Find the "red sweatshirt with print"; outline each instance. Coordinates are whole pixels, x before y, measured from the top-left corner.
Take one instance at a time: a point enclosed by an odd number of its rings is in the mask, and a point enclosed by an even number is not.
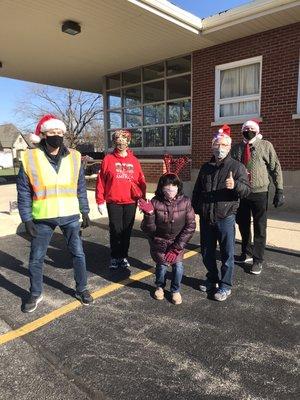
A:
[[[132,181],[141,189],[144,198],[146,193],[146,185],[145,178],[138,160],[134,155],[131,150],[127,149],[127,156],[122,157],[117,150],[112,153],[105,156],[102,162],[100,170],[97,178],[96,189],[96,200],[97,204],[101,204],[105,202],[109,203],[126,204],[131,204],[136,202],[132,197],[131,192]]]

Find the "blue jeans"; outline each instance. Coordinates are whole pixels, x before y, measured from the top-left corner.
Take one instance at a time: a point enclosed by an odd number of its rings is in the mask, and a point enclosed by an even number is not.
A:
[[[183,266],[182,262],[176,262],[176,263],[172,265],[172,272],[171,287],[171,291],[172,293],[179,292],[180,290],[180,284],[182,280],[183,274]],[[157,264],[156,267],[156,280],[155,282],[157,287],[159,287],[164,288],[166,284],[166,274],[168,266],[163,264]]]
[[[221,288],[231,289],[232,285],[234,266],[235,234],[235,215],[231,215],[223,219],[217,220],[214,224],[204,221],[201,217],[200,221],[201,251],[204,265],[208,271],[206,276],[208,280],[214,283],[219,283]],[[216,259],[216,250],[217,242],[219,242],[222,263],[221,270],[221,280],[219,276]]]
[[[59,226],[66,240],[68,248],[71,254],[72,258],[75,282],[76,282],[76,290],[81,292],[87,288],[87,279],[85,255],[83,251],[82,242],[79,234],[80,228],[80,224],[78,219],[71,221],[66,218],[53,218],[48,221],[44,220],[40,221],[36,220],[35,224],[37,232],[37,236],[31,240],[31,249],[29,261],[30,289],[30,294],[37,296],[42,293],[43,279],[43,264],[47,249],[56,226]]]

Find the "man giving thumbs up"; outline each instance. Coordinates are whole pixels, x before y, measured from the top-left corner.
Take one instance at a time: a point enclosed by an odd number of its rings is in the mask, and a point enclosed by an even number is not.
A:
[[[201,252],[203,257],[203,262],[207,270],[206,279],[205,283],[199,287],[201,291],[212,291],[215,299],[219,301],[224,301],[231,293],[234,264],[235,230],[235,217],[238,207],[240,198],[247,196],[250,192],[250,186],[245,166],[241,163],[232,159],[229,153],[231,148],[231,143],[230,130],[229,126],[224,125],[214,137],[212,143],[212,151],[213,155],[210,161],[202,165],[194,188],[192,202],[195,211],[200,217]],[[219,242],[222,262],[220,275],[217,267],[216,256],[216,247],[217,241]]]

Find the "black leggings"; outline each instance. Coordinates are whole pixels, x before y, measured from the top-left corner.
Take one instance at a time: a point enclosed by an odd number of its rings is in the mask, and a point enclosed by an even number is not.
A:
[[[111,258],[128,258],[128,251],[130,243],[130,238],[135,218],[136,208],[136,204],[124,204],[126,205],[112,203],[108,203],[107,206],[109,219],[110,235]]]

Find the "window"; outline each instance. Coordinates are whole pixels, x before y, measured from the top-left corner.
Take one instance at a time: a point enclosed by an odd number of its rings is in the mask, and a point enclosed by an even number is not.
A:
[[[215,121],[228,121],[228,119],[235,119],[241,117],[245,119],[249,117],[260,117],[261,76],[262,56],[241,61],[217,66],[216,65],[215,76]]]
[[[107,89],[111,89],[115,88],[120,87],[121,81],[121,79],[120,74],[114,74],[116,75],[112,75],[106,79],[106,85]]]
[[[142,111],[141,107],[138,107],[134,108],[128,108],[124,109],[124,126],[127,128],[134,128],[141,127],[142,123]]]
[[[138,83],[141,81],[141,73],[140,68],[137,68],[123,73],[123,85],[127,85],[131,84]]]
[[[141,102],[141,86],[139,85],[137,86],[132,86],[125,89],[124,90],[124,103],[126,107],[129,106],[135,106],[140,104]]]
[[[147,66],[143,68],[143,80],[145,81],[157,79],[165,77],[164,76],[164,63],[162,62],[163,63],[154,64]]]
[[[111,146],[111,137],[114,129],[121,128],[127,128],[131,130],[132,134],[131,147],[142,150],[140,152],[150,152],[158,148],[158,152],[173,151],[169,148],[190,147],[191,137],[191,56],[187,55],[164,61],[159,62],[111,75],[106,77],[105,106],[105,120],[108,146]],[[179,153],[183,149],[178,149]]]
[[[172,59],[167,61],[167,74],[168,76],[175,75],[183,73],[188,72],[191,70],[191,59],[190,55],[185,57],[181,57],[176,59]]]
[[[162,81],[157,81],[145,84],[143,89],[144,95],[144,103],[149,103],[163,101],[164,99],[164,80],[160,80]]]
[[[121,107],[121,93],[120,89],[116,89],[118,90],[114,90],[108,93],[107,98],[107,105],[108,109],[119,108]]]
[[[144,106],[144,125],[151,125],[164,124],[165,110],[165,105],[163,104],[157,104],[155,105],[150,105]]]

